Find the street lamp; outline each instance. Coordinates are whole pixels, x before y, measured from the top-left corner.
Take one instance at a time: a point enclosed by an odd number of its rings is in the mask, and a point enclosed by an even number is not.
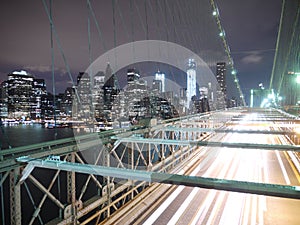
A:
[[[300,84],[300,72],[298,73],[294,73],[297,75],[296,79],[296,83],[299,84]]]

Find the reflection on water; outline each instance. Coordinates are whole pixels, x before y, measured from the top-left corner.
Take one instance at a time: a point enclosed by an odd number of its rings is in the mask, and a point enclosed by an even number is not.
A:
[[[0,130],[0,149],[7,149],[9,146],[14,147],[22,146],[32,144],[39,143],[47,141],[55,140],[63,138],[72,137],[74,136],[73,129],[69,128],[65,128],[49,129],[43,127],[39,124],[25,125],[19,124],[21,125],[9,126],[2,126]]]

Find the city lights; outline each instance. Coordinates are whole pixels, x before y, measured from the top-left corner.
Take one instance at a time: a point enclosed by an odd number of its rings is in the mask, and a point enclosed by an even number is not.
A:
[[[192,98],[192,97],[196,95],[196,63],[194,59],[189,59],[188,63],[187,76],[187,87],[186,96],[187,98],[186,107],[189,108],[190,102]]]

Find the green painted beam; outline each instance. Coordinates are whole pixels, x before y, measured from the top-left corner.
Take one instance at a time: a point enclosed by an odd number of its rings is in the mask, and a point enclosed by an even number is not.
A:
[[[299,134],[296,132],[289,131],[267,130],[257,130],[239,129],[222,129],[216,128],[218,129],[210,128],[202,128],[192,127],[188,128],[174,127],[169,127],[169,126],[161,129],[161,130],[165,131],[169,131],[188,132],[207,132],[226,133],[237,133],[256,134],[262,134],[281,135],[288,135]]]
[[[191,145],[203,146],[212,147],[218,147],[237,148],[250,149],[269,150],[274,150],[289,151],[293,151],[300,152],[300,145],[287,145],[265,144],[245,143],[238,143],[220,142],[200,141],[196,142],[191,143]]]
[[[42,160],[25,157],[16,159],[20,163],[28,163],[30,167],[35,167],[76,172],[80,173],[114,177],[124,179],[137,180],[149,182],[153,182],[177,185],[182,185],[203,188],[237,192],[271,196],[296,199],[300,199],[300,186],[294,186],[271,184],[241,181],[202,177],[172,174],[154,172],[125,169],[111,167],[107,167],[85,164],[73,163],[62,161]],[[27,179],[24,176],[22,180]]]
[[[295,151],[300,152],[300,146],[298,145],[284,145],[268,144],[264,144],[242,143],[234,143],[224,142],[204,141],[182,140],[160,139],[154,139],[148,138],[150,139],[139,137],[131,137],[127,138],[123,138],[119,139],[120,142],[127,143],[133,142],[136,143],[160,144],[172,145],[193,146],[217,147],[237,148],[250,149],[270,150],[274,150]]]
[[[284,119],[282,117],[280,118],[271,118],[265,117],[267,118],[261,118],[261,119],[259,118],[247,120],[246,121],[246,122],[250,123],[248,122],[286,122],[284,123],[290,122],[299,124],[300,122],[300,120],[298,119],[292,119],[288,118]],[[241,121],[245,121],[244,118],[242,117],[240,118],[232,118],[232,121],[236,121],[240,122]]]

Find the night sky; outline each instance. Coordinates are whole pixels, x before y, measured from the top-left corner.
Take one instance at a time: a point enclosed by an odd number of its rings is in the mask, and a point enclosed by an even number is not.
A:
[[[219,10],[222,25],[226,33],[226,39],[230,47],[235,66],[243,93],[247,97],[251,88],[256,88],[261,81],[268,88],[275,50],[281,7],[281,0],[253,0],[249,1],[231,0],[216,0]],[[0,5],[0,27],[1,31],[0,54],[0,81],[7,80],[7,74],[15,70],[27,70],[38,78],[44,78],[50,92],[51,90],[51,63],[50,30],[49,21],[42,1],[36,0],[1,0]],[[87,5],[85,0],[53,0],[53,15],[55,28],[59,36],[60,42],[74,78],[75,78],[79,71],[83,71],[89,66],[87,23]],[[103,35],[107,42],[106,49],[108,50],[113,47],[112,0],[101,0],[99,1],[91,1]],[[55,63],[56,85],[58,92],[62,92],[64,88],[71,85],[69,77],[66,73],[66,69],[55,40]],[[92,58],[94,59],[105,52],[103,45],[95,33],[97,33],[95,24],[91,23]],[[118,26],[122,28],[122,19],[128,20],[130,13],[127,8],[120,14],[119,10],[123,8],[124,1],[119,0],[115,2],[120,5],[115,10]],[[117,44],[130,42],[122,39],[126,32],[120,28],[118,34]],[[190,4],[192,8],[196,0],[181,0],[177,7],[185,7],[184,4]],[[137,37],[142,29],[141,25],[136,25],[135,34]],[[191,14],[191,18],[197,14]]]

